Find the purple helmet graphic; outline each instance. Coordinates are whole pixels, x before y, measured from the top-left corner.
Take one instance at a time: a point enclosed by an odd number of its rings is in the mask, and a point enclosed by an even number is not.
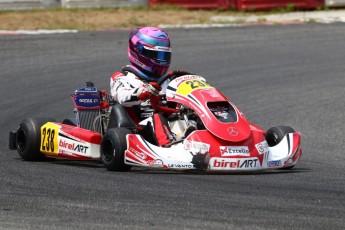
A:
[[[161,29],[156,27],[144,27],[132,31],[130,35],[128,49],[128,53],[130,62],[140,70],[152,77],[147,80],[157,80],[158,78],[166,73],[170,65],[171,59],[171,48],[170,41],[169,37],[167,33]]]

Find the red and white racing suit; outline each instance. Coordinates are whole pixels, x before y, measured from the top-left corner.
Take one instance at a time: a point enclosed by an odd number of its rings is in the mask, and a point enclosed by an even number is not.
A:
[[[138,92],[140,88],[150,83],[144,80],[132,72],[126,71],[120,71],[113,74],[110,80],[110,91],[111,95],[116,102],[125,107],[128,113],[135,123],[138,124],[142,121],[148,118],[152,117],[154,130],[156,134],[157,143],[160,145],[165,145],[172,141],[174,138],[166,121],[162,120],[162,116],[158,114],[154,114],[154,111],[151,106],[150,100],[142,101],[138,99]],[[162,85],[162,89],[160,94],[164,94],[169,81],[165,81]],[[140,72],[136,70],[135,73],[140,74]],[[161,129],[163,133],[159,133]],[[162,125],[162,128],[158,127]]]

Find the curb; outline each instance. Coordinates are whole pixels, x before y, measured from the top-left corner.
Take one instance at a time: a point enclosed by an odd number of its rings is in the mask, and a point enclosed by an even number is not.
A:
[[[339,11],[333,10],[335,11],[328,11],[306,12],[295,12],[280,14],[255,15],[245,16],[215,16],[211,17],[211,21],[215,23],[256,23],[261,22],[259,23],[265,22],[277,24],[285,24],[290,22],[301,23],[309,23],[311,22],[327,24],[334,23],[345,23],[345,10],[337,10]]]

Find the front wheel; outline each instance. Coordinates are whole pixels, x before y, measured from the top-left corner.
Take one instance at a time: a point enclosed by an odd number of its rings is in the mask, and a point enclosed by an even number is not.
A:
[[[48,158],[40,152],[41,136],[40,130],[41,126],[48,122],[55,122],[55,120],[51,118],[44,118],[29,118],[22,121],[19,126],[16,132],[16,148],[19,155],[25,160],[27,161],[44,160]]]
[[[127,148],[126,134],[131,134],[131,131],[125,128],[109,128],[103,137],[101,145],[101,160],[103,164],[108,170],[113,171],[130,171],[131,166],[124,164],[124,159],[125,151]]]
[[[278,127],[273,127],[269,129],[266,133],[265,139],[270,147],[276,146],[285,136],[286,134],[290,133],[294,133],[295,131],[292,127],[286,126],[276,126]]]

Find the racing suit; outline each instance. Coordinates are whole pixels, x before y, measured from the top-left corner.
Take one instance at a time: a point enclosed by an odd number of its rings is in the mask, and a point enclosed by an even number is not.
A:
[[[124,107],[129,115],[132,119],[137,125],[142,125],[147,126],[144,132],[147,132],[147,128],[152,128],[153,133],[155,134],[154,141],[157,144],[161,146],[168,144],[174,140],[174,136],[169,127],[168,123],[161,114],[155,113],[150,103],[150,99],[145,100],[141,100],[138,98],[140,89],[148,85],[150,83],[144,79],[149,77],[136,68],[132,66],[125,66],[121,71],[115,72],[112,76],[110,80],[110,91],[111,95],[116,102]],[[160,94],[164,93],[167,87],[168,81],[166,81],[162,84],[162,88]]]

